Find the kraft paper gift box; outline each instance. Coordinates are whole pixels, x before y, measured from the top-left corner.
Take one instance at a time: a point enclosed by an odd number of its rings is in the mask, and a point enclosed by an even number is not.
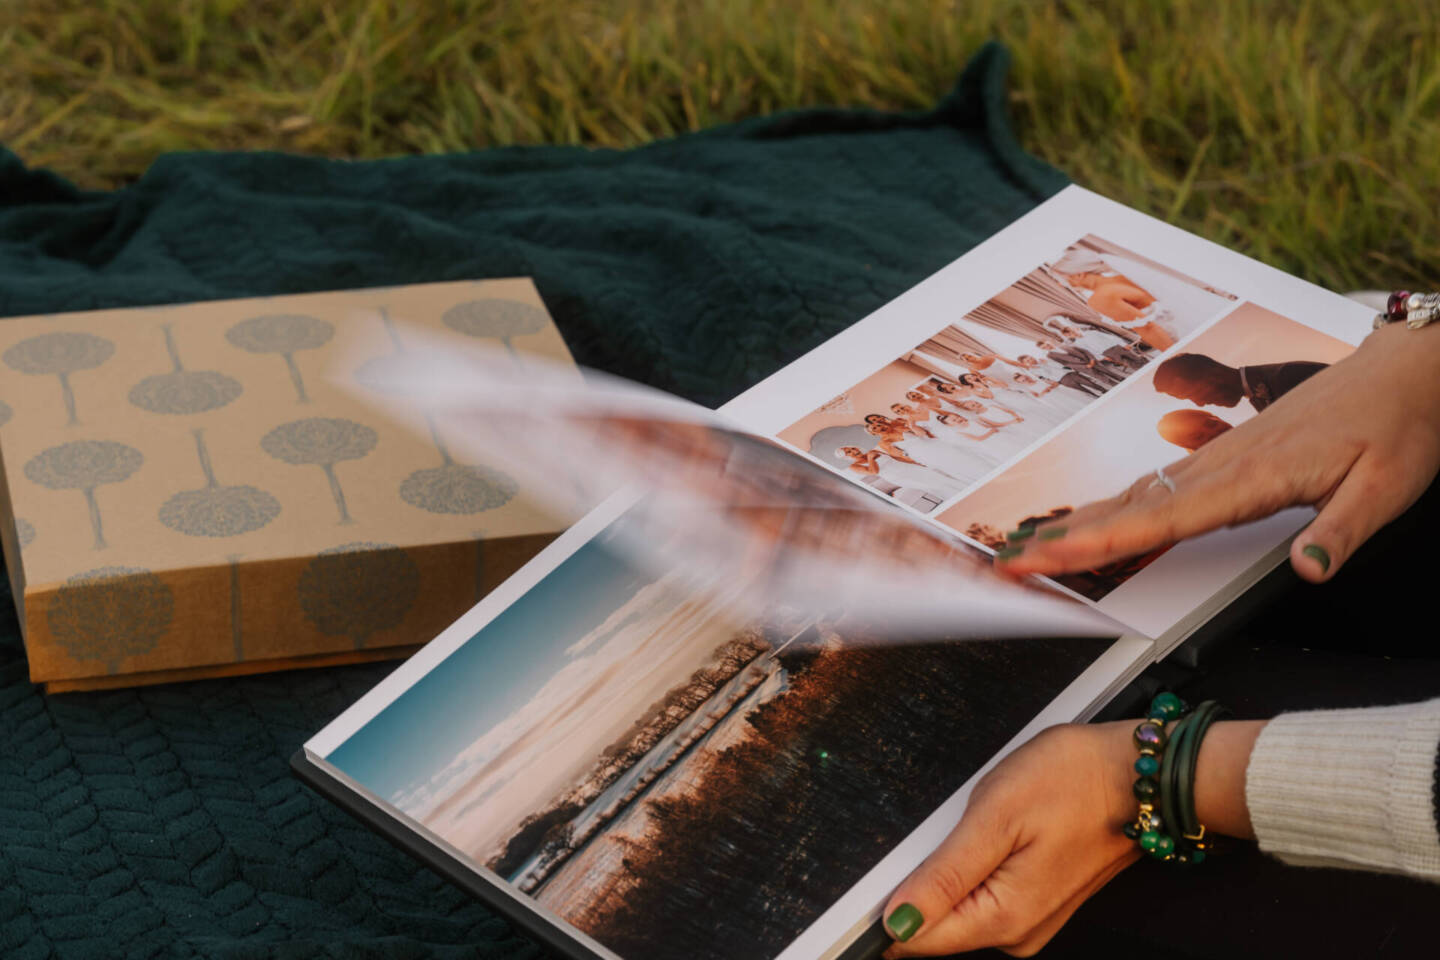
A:
[[[0,319],[0,531],[33,679],[57,693],[403,656],[431,638],[557,535],[562,523],[533,502],[503,472],[458,461],[440,434],[418,435],[376,411],[404,397],[365,397],[366,379],[405,352],[407,331],[486,338],[511,350],[570,363],[570,355],[529,279],[502,279]],[[341,388],[327,362],[367,350],[374,355],[352,366],[358,393]]]

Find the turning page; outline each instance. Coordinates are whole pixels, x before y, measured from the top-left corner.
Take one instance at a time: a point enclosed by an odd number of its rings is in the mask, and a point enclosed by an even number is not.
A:
[[[1085,503],[1115,495],[1144,475],[1179,460],[1216,436],[1249,420],[1313,373],[1345,356],[1369,332],[1372,310],[1077,187],[1070,187],[926,281],[721,408],[733,418],[987,549],[1003,546],[1005,530],[1060,517]],[[1297,509],[1102,568],[1060,578],[1059,585],[1140,634],[1173,643],[1279,561],[1289,540],[1314,513]]]

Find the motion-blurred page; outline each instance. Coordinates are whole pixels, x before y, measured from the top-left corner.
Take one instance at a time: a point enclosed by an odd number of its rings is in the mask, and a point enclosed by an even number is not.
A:
[[[1225,431],[1246,422],[1313,373],[1347,355],[1370,330],[1371,310],[1077,187],[1071,187],[913,289],[726,405],[721,412],[991,551],[1003,545],[1005,530],[1061,517],[1082,504],[1116,495],[1145,474],[1175,462]],[[1162,638],[1289,540],[1314,514],[1304,508],[1101,568],[1059,578],[1058,585],[1142,634]]]

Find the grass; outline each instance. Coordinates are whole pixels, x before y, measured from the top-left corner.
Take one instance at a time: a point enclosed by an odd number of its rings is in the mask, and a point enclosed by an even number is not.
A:
[[[949,88],[966,57],[987,38],[1000,37],[1014,52],[1013,109],[1022,143],[1084,185],[1331,288],[1440,285],[1440,5],[1431,0],[1133,0],[1089,3],[1058,0],[407,0],[0,0],[0,139],[32,165],[49,167],[88,187],[114,186],[135,179],[158,153],[172,150],[269,148],[348,157],[472,149],[510,143],[565,143],[623,147],[781,108],[811,105],[926,107]]]

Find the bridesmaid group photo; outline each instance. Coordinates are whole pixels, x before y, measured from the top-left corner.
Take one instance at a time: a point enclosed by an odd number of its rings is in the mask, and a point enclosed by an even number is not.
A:
[[[1127,378],[1148,367],[1181,339],[1233,304],[1234,296],[1089,234],[908,352],[779,434],[781,438],[828,465],[923,513],[931,513],[1004,466]]]

